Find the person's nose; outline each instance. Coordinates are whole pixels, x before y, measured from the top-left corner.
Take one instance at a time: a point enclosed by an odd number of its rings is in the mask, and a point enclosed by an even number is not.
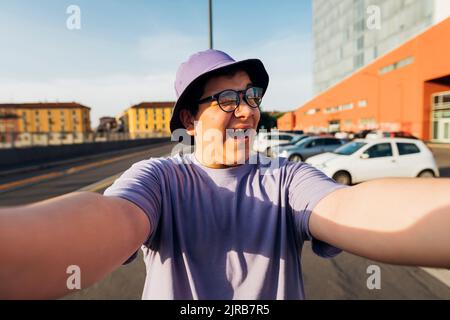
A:
[[[236,109],[235,108],[234,115],[238,118],[248,118],[254,115],[254,113],[259,109],[250,107],[242,96],[241,95],[240,104]]]

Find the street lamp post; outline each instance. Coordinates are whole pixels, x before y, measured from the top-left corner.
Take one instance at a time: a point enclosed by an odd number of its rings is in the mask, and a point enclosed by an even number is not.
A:
[[[209,48],[212,49],[213,49],[213,29],[212,12],[212,0],[208,0],[209,8]]]

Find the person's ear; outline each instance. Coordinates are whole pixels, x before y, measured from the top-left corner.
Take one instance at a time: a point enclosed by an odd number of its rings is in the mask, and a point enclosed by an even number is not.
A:
[[[187,133],[192,136],[194,136],[194,123],[195,119],[193,115],[187,110],[186,109],[182,109],[180,112],[179,116],[181,121],[186,129]]]

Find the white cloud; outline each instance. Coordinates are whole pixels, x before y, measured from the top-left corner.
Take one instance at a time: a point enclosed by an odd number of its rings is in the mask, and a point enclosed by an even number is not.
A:
[[[180,63],[184,61],[193,53],[205,49],[202,38],[185,36],[175,33],[169,33],[141,38],[136,45],[135,51],[145,64],[146,75],[126,74],[119,74],[110,76],[61,78],[45,81],[0,78],[0,102],[29,102],[46,101],[51,102],[76,101],[92,108],[91,117],[93,126],[97,126],[99,117],[107,115],[115,115],[132,105],[144,101],[170,101],[175,99],[173,84],[176,71]],[[268,110],[293,110],[312,97],[312,54],[311,41],[294,34],[289,34],[270,39],[263,43],[250,45],[242,49],[230,50],[230,54],[237,59],[258,58],[264,62],[271,78],[269,90],[263,105]]]
[[[175,101],[175,94],[173,85],[177,68],[181,61],[185,61],[189,55],[201,49],[201,39],[174,33],[168,33],[143,37],[137,43],[134,49],[146,70],[146,75],[122,74],[94,77],[78,78],[61,78],[45,81],[14,79],[0,79],[0,103],[13,102],[17,103],[26,102],[57,102],[65,102],[74,101],[91,107],[92,126],[97,126],[99,117],[116,115],[130,106],[145,101]]]

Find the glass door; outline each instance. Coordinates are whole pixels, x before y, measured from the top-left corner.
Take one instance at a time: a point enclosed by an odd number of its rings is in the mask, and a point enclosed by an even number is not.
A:
[[[450,119],[446,118],[442,119],[440,119],[438,129],[438,138],[439,142],[450,143]]]

